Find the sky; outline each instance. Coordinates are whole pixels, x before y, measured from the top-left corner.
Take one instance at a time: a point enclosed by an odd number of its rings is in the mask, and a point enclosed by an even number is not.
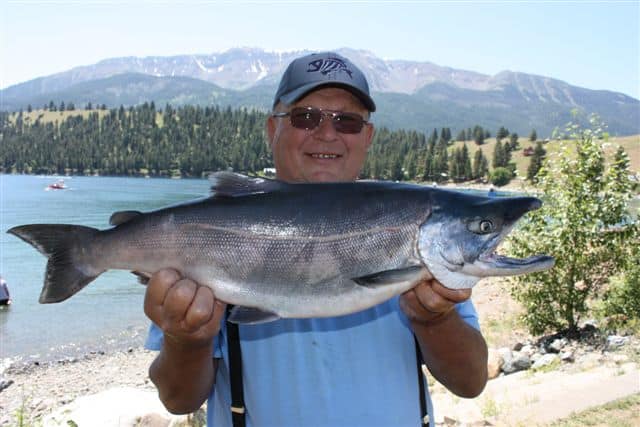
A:
[[[543,1],[449,1],[279,0],[182,1],[54,0],[0,0],[0,88],[109,58],[125,56],[164,56],[221,52],[234,47],[254,47],[277,51],[300,50],[328,50],[344,47],[367,50],[382,58],[419,61],[492,75],[507,70],[552,77],[580,87],[617,91],[640,100],[640,0],[616,1]]]

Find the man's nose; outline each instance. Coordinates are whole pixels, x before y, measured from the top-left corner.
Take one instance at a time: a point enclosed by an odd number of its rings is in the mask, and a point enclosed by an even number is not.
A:
[[[324,115],[317,128],[316,128],[314,132],[316,136],[321,139],[328,140],[334,140],[337,136],[337,131],[336,131],[332,121],[332,117]]]

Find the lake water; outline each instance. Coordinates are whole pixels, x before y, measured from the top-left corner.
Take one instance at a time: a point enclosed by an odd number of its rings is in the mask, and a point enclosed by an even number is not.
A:
[[[149,322],[143,312],[144,289],[130,273],[122,271],[107,271],[72,298],[57,304],[38,304],[38,298],[42,288],[46,259],[32,247],[5,231],[14,226],[32,223],[66,223],[90,226],[102,229],[109,227],[108,221],[111,214],[119,210],[151,210],[182,201],[202,197],[208,193],[208,180],[183,180],[104,177],[82,177],[64,178],[68,189],[45,191],[47,185],[56,181],[56,177],[0,175],[0,274],[7,280],[13,301],[12,306],[0,308],[0,359],[8,357],[26,362],[55,360],[69,355],[134,346],[142,346]]]

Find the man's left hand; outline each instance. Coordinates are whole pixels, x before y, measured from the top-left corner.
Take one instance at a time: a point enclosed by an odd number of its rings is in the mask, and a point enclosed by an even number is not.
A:
[[[464,301],[470,298],[471,294],[471,289],[461,289],[457,290],[451,289],[445,287],[435,279],[429,279],[420,283],[415,287],[403,294],[400,299],[400,306],[403,311],[411,321],[427,324],[437,323],[451,312],[456,304]]]

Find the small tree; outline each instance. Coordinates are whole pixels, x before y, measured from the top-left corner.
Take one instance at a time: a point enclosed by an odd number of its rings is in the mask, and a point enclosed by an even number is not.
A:
[[[475,153],[473,162],[472,171],[472,178],[477,179],[484,177],[488,174],[488,160],[484,155],[480,147]]]
[[[518,231],[509,237],[510,253],[520,257],[546,252],[556,257],[555,268],[544,272],[514,277],[513,295],[526,309],[524,319],[530,331],[536,335],[552,329],[558,331],[563,329],[576,330],[581,316],[588,312],[588,300],[599,295],[605,283],[621,269],[621,265],[630,244],[627,234],[633,231],[633,226],[618,231],[615,227],[624,220],[624,210],[619,206],[626,206],[632,195],[627,184],[629,173],[617,174],[606,171],[602,147],[598,139],[607,137],[597,117],[591,117],[591,129],[583,130],[577,125],[570,124],[568,130],[573,139],[560,141],[560,151],[545,160],[539,173],[536,189],[543,196],[544,204],[542,208],[527,215],[527,220],[521,222]],[[618,179],[623,184],[614,184]]]
[[[509,183],[513,175],[512,171],[504,167],[496,167],[491,173],[490,180],[492,184],[499,187],[503,186]]]
[[[543,147],[542,141],[537,141],[536,146],[533,152],[529,166],[527,170],[527,179],[532,182],[534,181],[537,174],[542,166],[543,160],[546,154],[546,151]]]
[[[533,142],[537,141],[537,133],[535,129],[532,129],[532,130],[529,136],[529,141]]]
[[[500,140],[509,136],[509,131],[505,127],[501,126],[498,130],[496,134],[496,139],[499,140]]]

